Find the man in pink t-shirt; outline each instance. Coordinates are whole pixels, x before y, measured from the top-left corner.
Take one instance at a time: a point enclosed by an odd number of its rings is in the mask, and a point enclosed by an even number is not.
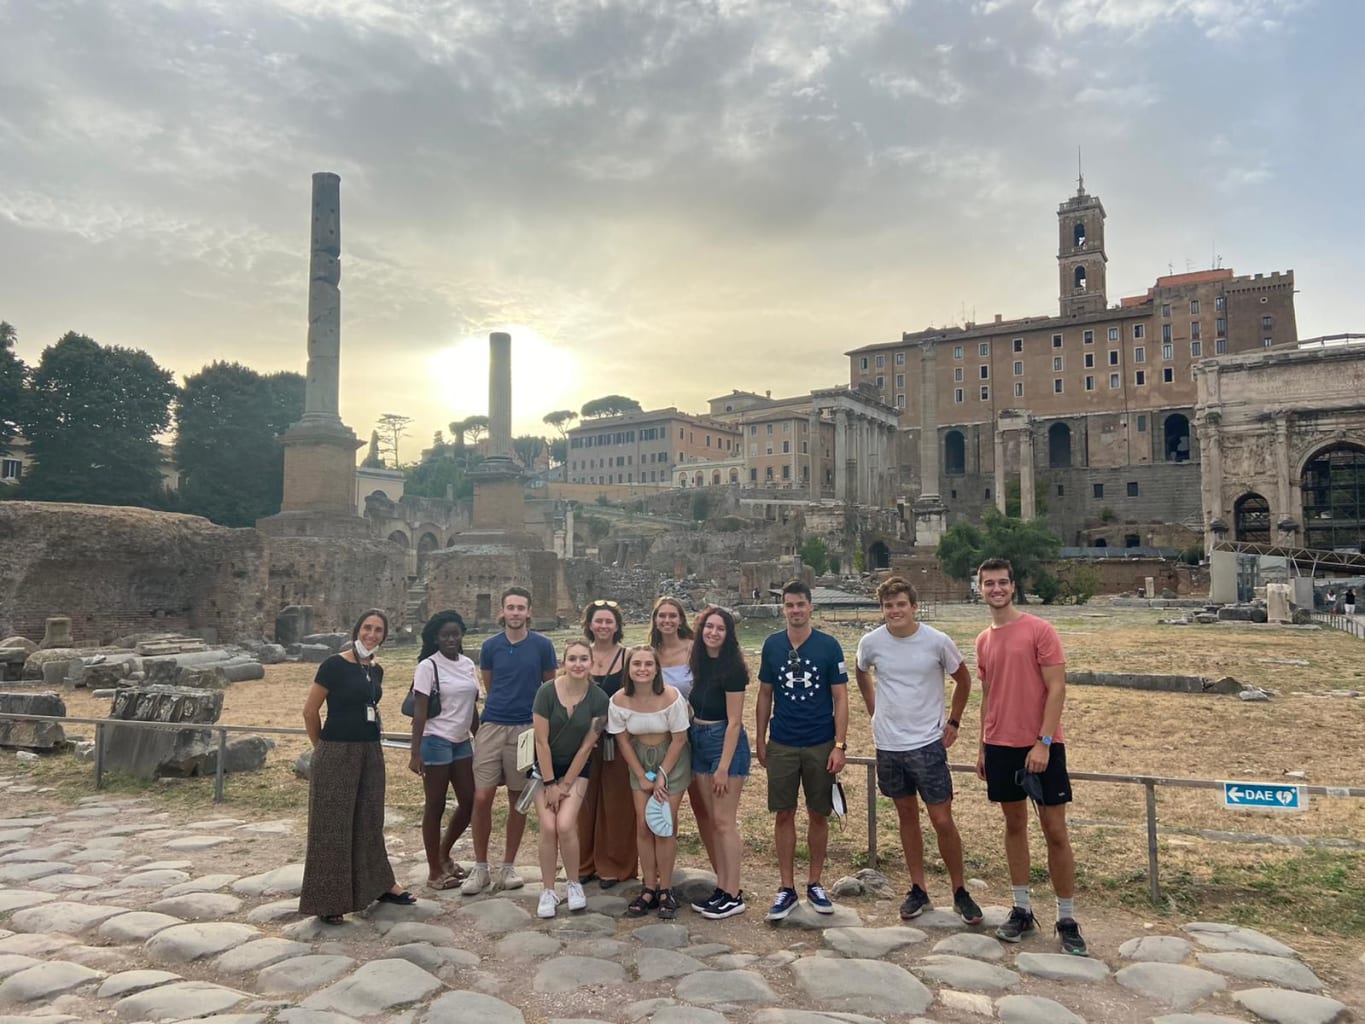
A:
[[[1046,841],[1049,874],[1057,899],[1057,932],[1064,952],[1083,956],[1089,953],[1074,916],[1074,859],[1064,815],[1072,797],[1061,724],[1065,695],[1065,658],[1057,632],[1049,622],[1020,611],[1014,603],[1015,585],[1009,561],[991,558],[980,565],[977,576],[981,594],[991,613],[991,625],[976,638],[977,667],[982,686],[981,735],[977,765],[978,776],[986,781],[988,800],[1001,805],[1005,822],[1005,848],[1013,892],[1013,909],[995,935],[1004,941],[1017,942],[1038,927],[1031,908],[1028,798],[1034,799]]]

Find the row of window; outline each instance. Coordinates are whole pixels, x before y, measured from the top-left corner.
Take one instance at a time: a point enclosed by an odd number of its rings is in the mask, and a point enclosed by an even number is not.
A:
[[[1141,369],[1134,372],[1134,387],[1145,387],[1149,383],[1147,370]],[[1097,377],[1093,375],[1085,375],[1082,381],[1083,391],[1090,392],[1097,389]],[[1108,388],[1116,390],[1122,386],[1121,373],[1113,372],[1108,375]],[[1052,394],[1064,394],[1064,378],[1053,378]],[[1172,383],[1174,379],[1174,368],[1167,367],[1162,369],[1162,383]],[[990,385],[982,384],[979,388],[979,401],[990,401]],[[1024,381],[1015,381],[1013,387],[1013,397],[1024,398]],[[965,401],[965,388],[954,388],[954,402],[960,404]]]
[[[791,454],[791,441],[785,440],[781,442],[780,454]],[[755,443],[750,443],[748,456],[755,457],[759,454],[759,445]],[[809,454],[809,441],[801,441],[799,449],[801,454]],[[765,446],[765,455],[770,456],[776,454],[774,444],[769,444]]]
[[[637,433],[634,429],[600,434],[570,437],[570,448],[575,449],[637,443]],[[665,437],[666,429],[661,427],[655,428],[643,428],[638,432],[640,441],[660,440]],[[714,437],[714,447],[719,450],[731,450],[733,440],[723,437]],[[679,440],[686,440],[690,443],[695,443],[695,433],[680,426],[678,433]],[[713,434],[704,434],[704,443],[707,448],[713,447]]]
[[[770,422],[763,425],[767,436],[773,435],[775,424]],[[782,422],[782,433],[787,434],[791,433],[791,420]],[[749,428],[750,436],[758,436],[760,424],[751,424]],[[802,421],[801,426],[801,433],[808,433],[808,424]],[[903,387],[904,375],[898,375],[898,386]],[[878,377],[878,387],[883,386],[883,378]]]
[[[576,460],[570,462],[570,470],[582,470],[615,466],[630,466],[634,464],[632,455],[619,455],[621,456]],[[667,463],[671,453],[664,451],[651,453],[641,453],[641,464],[662,463]],[[685,455],[679,451],[677,458],[677,462],[683,462]]]
[[[1218,312],[1224,312],[1226,308],[1226,297],[1221,295],[1215,297],[1215,310]],[[1200,299],[1190,299],[1189,308],[1190,315],[1200,315]],[[1170,318],[1172,314],[1172,305],[1169,303],[1164,303],[1161,308],[1161,316],[1164,318]]]

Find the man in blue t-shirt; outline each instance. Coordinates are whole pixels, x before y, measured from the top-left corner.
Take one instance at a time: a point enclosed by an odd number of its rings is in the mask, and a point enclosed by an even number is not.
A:
[[[833,913],[833,905],[820,882],[828,840],[828,817],[832,812],[835,777],[845,765],[848,714],[846,665],[841,647],[833,637],[810,626],[812,607],[810,588],[798,579],[783,586],[782,603],[787,628],[766,638],[761,655],[757,709],[756,751],[759,762],[767,769],[769,811],[775,813],[775,839],[782,885],[768,913],[768,920],[782,920],[799,904],[794,882],[796,835],[795,820],[798,790],[803,790],[807,812],[810,859],[807,894],[812,909],[823,914]]]
[[[540,684],[555,677],[557,664],[553,643],[545,636],[530,630],[531,596],[527,589],[513,586],[501,596],[501,617],[504,629],[488,638],[481,647],[479,667],[486,700],[474,744],[473,767],[475,786],[472,828],[476,865],[460,889],[464,895],[475,895],[487,889],[518,889],[525,884],[513,867],[526,824],[525,815],[517,811],[516,804],[527,778],[517,770],[517,745],[520,734],[532,727],[532,705]],[[488,860],[493,806],[498,786],[507,786],[509,805],[504,860],[498,876],[491,877]]]

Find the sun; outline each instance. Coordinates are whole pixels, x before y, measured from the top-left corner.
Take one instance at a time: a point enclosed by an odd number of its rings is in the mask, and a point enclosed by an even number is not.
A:
[[[548,429],[542,421],[546,414],[561,408],[578,408],[579,374],[575,356],[562,344],[545,338],[532,327],[518,324],[492,326],[486,331],[463,337],[442,348],[430,361],[429,367],[432,392],[448,419],[488,413],[488,333],[500,330],[512,335],[512,427],[514,436],[526,434],[544,435]]]

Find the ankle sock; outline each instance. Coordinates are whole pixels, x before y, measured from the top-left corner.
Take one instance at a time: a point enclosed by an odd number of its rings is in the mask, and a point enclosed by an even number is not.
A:
[[[1057,900],[1057,920],[1069,919],[1075,919],[1075,902],[1074,898],[1059,898]]]
[[[1012,886],[1013,902],[1015,906],[1027,911],[1031,911],[1031,892],[1029,886]]]
[[[477,869],[488,870],[490,865],[486,862],[477,862],[475,866]]]

